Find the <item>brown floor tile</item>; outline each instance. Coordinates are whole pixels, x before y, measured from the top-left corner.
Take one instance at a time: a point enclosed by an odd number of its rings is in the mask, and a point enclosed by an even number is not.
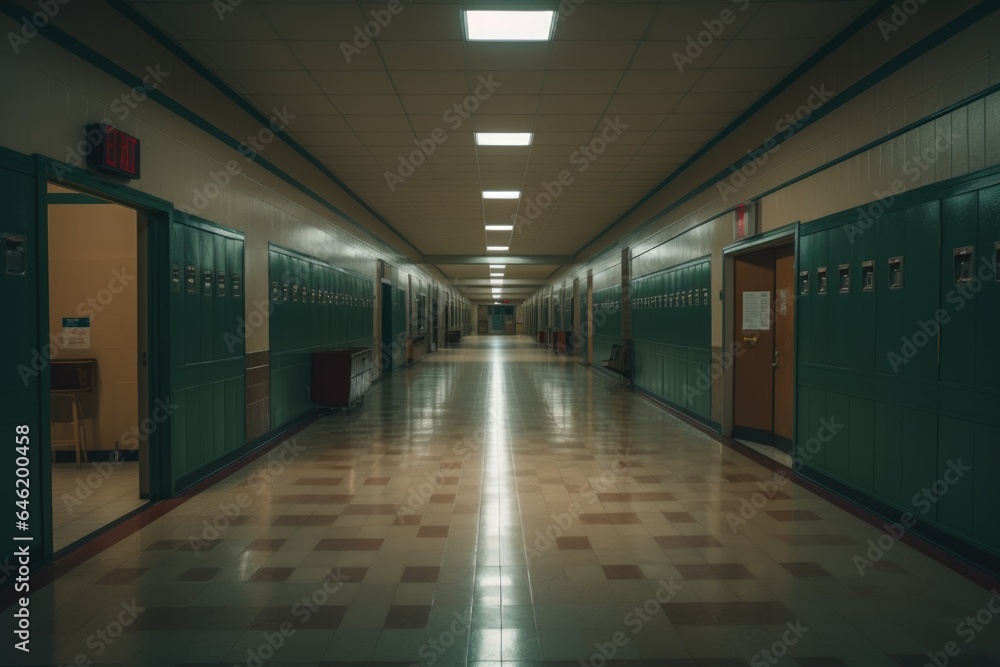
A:
[[[371,486],[383,486],[388,484],[392,479],[388,477],[372,477],[365,480],[364,485]]]
[[[423,516],[421,515],[416,515],[411,514],[407,515],[400,515],[395,518],[393,525],[398,526],[418,526],[421,524]]]
[[[294,571],[294,568],[282,567],[261,567],[246,581],[251,582],[282,582],[287,580]]]
[[[384,539],[380,538],[325,538],[320,540],[314,550],[325,551],[378,551],[383,545]]]
[[[667,512],[665,511],[661,513],[672,523],[689,523],[696,522],[696,519],[690,514],[686,512]]]
[[[431,606],[417,606],[391,606],[383,623],[383,628],[388,629],[421,629],[426,628],[431,609]]]
[[[203,540],[199,539],[194,541],[186,541],[177,548],[177,551],[186,551],[207,552],[212,550],[219,545],[222,541],[221,539],[211,540]]]
[[[174,581],[178,582],[197,583],[208,582],[215,578],[218,574],[222,572],[222,568],[214,567],[195,567],[187,570],[177,577]]]
[[[558,537],[556,540],[557,547],[561,550],[571,550],[592,549],[589,538],[585,537]]]
[[[832,575],[818,564],[814,562],[786,562],[779,564],[794,577],[825,577]]]
[[[429,501],[430,503],[441,504],[454,503],[456,500],[456,494],[431,494]]]
[[[336,485],[340,484],[344,481],[344,477],[306,477],[298,479],[293,483],[296,485],[308,486],[329,485]]]
[[[418,529],[417,536],[419,538],[443,538],[448,536],[449,530],[449,526],[422,526]]]
[[[274,526],[306,526],[331,525],[338,519],[337,515],[302,515],[287,514],[276,517],[272,524]]]
[[[646,578],[637,565],[603,565],[602,568],[604,572],[605,576],[608,580],[640,580]]]

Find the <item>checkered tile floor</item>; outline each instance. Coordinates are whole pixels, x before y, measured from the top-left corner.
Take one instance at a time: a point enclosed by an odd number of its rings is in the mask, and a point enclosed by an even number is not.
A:
[[[898,542],[860,575],[855,562],[882,533],[792,483],[770,486],[774,474],[571,360],[543,350],[525,338],[472,338],[460,348],[443,350],[374,387],[361,410],[324,417],[288,442],[38,591],[32,599],[33,651],[29,657],[0,647],[0,664],[188,665],[307,666],[343,664],[454,665],[701,665],[922,666],[953,642],[959,652],[947,665],[1000,665],[1000,613],[970,637],[959,625],[990,607],[991,593]],[[2,626],[14,626],[8,609]]]

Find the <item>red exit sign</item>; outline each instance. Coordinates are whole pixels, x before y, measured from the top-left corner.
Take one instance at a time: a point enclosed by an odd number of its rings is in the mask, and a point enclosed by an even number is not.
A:
[[[87,157],[87,162],[90,167],[101,172],[127,179],[138,179],[140,175],[140,142],[137,138],[105,124],[89,124],[86,128],[87,139],[92,148]]]

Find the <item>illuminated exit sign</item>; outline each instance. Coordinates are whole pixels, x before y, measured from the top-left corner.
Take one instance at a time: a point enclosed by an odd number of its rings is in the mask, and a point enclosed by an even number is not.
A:
[[[127,179],[138,179],[140,175],[140,141],[136,138],[106,124],[87,124],[86,129],[87,141],[93,147],[87,157],[87,162],[90,167],[98,171],[111,175]]]

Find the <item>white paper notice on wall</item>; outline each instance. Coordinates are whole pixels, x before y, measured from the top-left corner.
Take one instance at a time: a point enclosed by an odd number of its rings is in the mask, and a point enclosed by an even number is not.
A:
[[[64,349],[90,349],[91,345],[90,336],[90,318],[62,318],[62,326],[63,332],[62,336]]]
[[[743,314],[742,331],[759,331],[770,330],[771,316],[770,318],[771,291],[748,291],[743,293]]]

